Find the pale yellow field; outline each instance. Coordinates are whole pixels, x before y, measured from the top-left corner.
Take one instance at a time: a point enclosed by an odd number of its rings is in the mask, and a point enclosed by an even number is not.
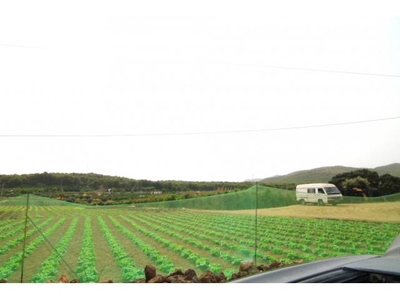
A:
[[[297,205],[286,207],[263,209],[259,209],[256,214],[259,216],[275,216],[290,217],[313,218],[338,219],[351,220],[357,220],[383,222],[389,222],[400,223],[400,202],[386,202],[384,203],[373,203],[351,204],[340,204],[336,206],[327,205],[323,206],[319,206],[310,204],[304,206],[302,205]],[[213,212],[229,214],[255,215],[255,210],[241,210],[239,211],[213,211]]]

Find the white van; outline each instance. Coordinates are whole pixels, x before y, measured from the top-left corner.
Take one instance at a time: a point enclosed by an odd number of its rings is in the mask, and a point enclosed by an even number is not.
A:
[[[314,183],[310,184],[301,184],[296,186],[296,200],[300,203],[304,205],[307,203],[314,203],[320,205],[328,204],[337,205],[342,199],[342,195],[338,188],[334,184],[326,183]]]

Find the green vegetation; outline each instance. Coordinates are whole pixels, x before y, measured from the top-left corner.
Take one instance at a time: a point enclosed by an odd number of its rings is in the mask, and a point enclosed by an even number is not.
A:
[[[200,197],[191,199],[187,199],[175,201],[168,201],[153,203],[155,202],[150,203],[136,204],[140,207],[186,208],[212,210],[238,210],[247,209],[264,208],[279,207],[297,204],[294,191],[290,191],[262,186],[253,186],[253,187],[239,192],[223,194],[205,197]]]
[[[66,203],[71,203],[96,206],[115,205],[143,204],[157,202],[173,202],[196,198],[202,201],[211,201],[213,206],[218,205],[226,207],[224,195],[246,190],[253,186],[253,182],[210,182],[162,181],[138,180],[114,176],[108,176],[90,173],[86,174],[49,173],[45,172],[40,174],[12,175],[0,175],[0,200],[9,197],[23,196],[28,193],[42,196],[45,202],[49,198],[60,200],[53,205],[62,205]],[[358,169],[338,166],[334,167],[326,167],[305,171],[299,171],[283,176],[278,176],[262,180],[257,184],[261,187],[266,186],[282,190],[294,191],[297,183],[324,182],[334,182],[345,196],[362,196],[374,197],[392,194],[400,192],[400,178],[395,176],[400,173],[400,164],[393,164],[383,167],[376,168],[376,170]],[[268,197],[279,203],[260,204],[264,207],[272,207],[281,206],[282,200],[275,197]],[[245,202],[233,209],[239,209],[248,207],[249,199]],[[37,202],[37,205],[46,205],[48,204]],[[208,196],[216,196],[213,200]],[[194,201],[190,206],[195,207]],[[170,204],[171,208],[176,204]]]
[[[91,221],[91,217],[86,217],[84,227],[83,239],[80,253],[75,273],[76,273],[79,278],[84,282],[97,282],[99,277],[98,272],[95,266],[96,258],[96,253],[93,236]]]
[[[252,184],[248,182],[201,182],[136,180],[122,177],[101,175],[92,173],[88,174],[79,174],[49,173],[45,172],[40,174],[12,175],[0,175],[0,198],[22,195],[29,193],[64,201],[65,202],[94,205],[104,205],[127,204],[160,201],[178,200],[242,190],[250,187]]]
[[[371,171],[367,169],[360,169],[353,171],[349,172],[341,173],[333,177],[330,182],[337,186],[344,196],[366,196],[373,197],[394,194],[400,192],[400,178],[387,174],[380,176],[377,172]]]
[[[269,264],[276,261],[286,263],[298,261],[310,261],[331,257],[358,254],[383,254],[392,241],[400,232],[400,223],[390,223],[298,218],[264,217],[252,215],[237,215],[207,211],[188,210],[181,207],[167,208],[118,206],[100,207],[71,205],[55,206],[56,200],[31,196],[28,212],[29,218],[25,251],[23,251],[25,207],[21,198],[7,199],[0,208],[0,278],[6,278],[11,282],[19,282],[23,261],[25,266],[23,282],[39,282],[55,280],[63,274],[83,282],[95,282],[109,278],[116,282],[125,282],[144,277],[144,265],[155,265],[159,273],[167,274],[176,269],[194,269],[199,275],[207,270],[223,272],[228,276],[238,270],[239,262],[253,259],[258,264]],[[190,201],[211,205],[216,202],[216,206],[226,211],[229,201],[235,209],[254,208],[255,202],[268,208],[290,203],[294,192],[263,187],[254,187],[245,191],[237,192],[230,198],[225,195],[213,196],[208,199],[198,199],[163,202],[173,204],[183,202],[187,208]],[[8,233],[12,227],[13,235]]]

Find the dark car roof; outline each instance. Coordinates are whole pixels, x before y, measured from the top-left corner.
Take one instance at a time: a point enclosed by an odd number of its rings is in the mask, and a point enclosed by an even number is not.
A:
[[[351,256],[327,259],[312,262],[271,271],[250,276],[231,281],[233,283],[272,283],[295,282],[301,281],[320,275],[337,270],[341,270],[345,265],[378,257],[374,255],[360,255],[358,256]]]
[[[400,234],[394,241],[383,256],[372,259],[359,261],[345,265],[342,269],[349,270],[364,271],[364,272],[384,274],[400,276]]]
[[[400,276],[400,234],[393,242],[385,254],[381,256],[375,255],[358,255],[334,258],[321,260],[294,266],[284,268],[268,272],[258,274],[231,281],[233,283],[272,283],[305,282],[323,282],[330,276],[340,278],[362,272],[396,276]]]

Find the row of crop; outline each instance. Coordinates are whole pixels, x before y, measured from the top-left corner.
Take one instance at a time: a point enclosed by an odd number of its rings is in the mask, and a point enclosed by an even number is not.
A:
[[[270,218],[260,218],[259,224],[270,229],[278,228],[282,234],[289,234],[292,232],[303,231],[305,237],[312,239],[317,238],[324,242],[326,242],[332,238],[332,235],[336,235],[336,240],[345,243],[349,241],[349,236],[358,237],[363,241],[372,241],[377,244],[382,242],[386,242],[392,235],[393,232],[399,230],[399,224],[391,224],[356,221],[332,220],[318,219],[286,218]],[[347,234],[337,235],[340,231]]]
[[[180,222],[182,220],[172,218],[169,216],[165,215],[151,218],[151,223],[159,220],[161,226],[167,228],[170,230],[179,231],[190,236],[195,236],[199,239],[196,243],[201,244],[203,240],[210,243],[214,243],[223,248],[211,247],[210,251],[211,255],[224,258],[226,251],[222,250],[227,248],[231,251],[236,251],[241,253],[243,258],[247,259],[251,256],[255,256],[256,258],[268,263],[278,260],[286,263],[290,263],[294,260],[302,259],[308,261],[314,260],[316,256],[314,256],[289,249],[272,244],[269,249],[262,249],[264,250],[268,250],[268,253],[262,252],[259,248],[256,252],[256,242],[254,232],[242,232],[238,235],[236,235],[237,229],[230,224],[218,224],[218,226],[210,222],[204,222],[204,220],[190,221],[186,220],[185,224],[185,228],[181,228],[175,224]],[[200,234],[197,232],[205,232],[205,234]],[[281,259],[277,257],[281,255]],[[236,261],[240,261],[239,257]]]
[[[63,257],[67,251],[67,249],[71,241],[74,237],[75,232],[77,227],[78,220],[79,219],[75,217],[72,221],[68,229],[61,239],[57,244],[51,253],[43,262],[40,267],[39,271],[32,277],[31,282],[45,282],[48,280],[53,280],[57,273],[59,265]]]
[[[8,222],[1,225],[0,230],[0,241],[9,237],[16,234],[21,228],[25,228],[25,220],[21,220],[17,221],[13,220],[8,220]],[[6,231],[6,233],[1,233],[4,231]],[[29,222],[28,227],[30,224]]]
[[[184,214],[180,213],[172,216],[167,214],[163,217],[172,221],[176,218],[177,222],[195,226],[200,230],[209,230],[218,229],[219,237],[223,239],[228,240],[239,242],[244,242],[242,241],[250,238],[248,237],[253,237],[252,241],[250,240],[246,242],[249,244],[254,244],[254,220],[249,217],[243,218],[232,216],[228,219],[223,215],[207,214],[203,213],[199,214],[192,213]]]
[[[310,245],[311,242],[318,248],[324,248],[330,251],[340,251],[335,255],[340,255],[345,252],[354,253],[358,253],[367,252],[379,253],[385,250],[392,240],[398,234],[400,226],[396,224],[384,224],[370,223],[367,228],[363,222],[350,221],[347,223],[340,220],[340,224],[349,224],[339,230],[335,220],[320,220],[321,223],[325,225],[326,230],[329,232],[329,236],[325,233],[318,234],[311,230],[305,231],[301,229],[301,226],[294,226],[292,219],[286,218],[260,218],[257,228],[259,236],[262,236],[278,244],[284,245],[286,240],[290,240],[289,243],[304,244]],[[255,231],[255,228],[251,226],[251,222],[236,222],[235,227],[240,235],[242,230],[246,230],[248,235]],[[360,224],[364,229],[365,234],[357,239],[349,229]],[[222,222],[219,218],[218,226],[223,227],[223,222],[228,222],[232,216],[224,217]],[[207,220],[202,219],[203,222],[215,221],[216,218],[208,216]],[[296,219],[295,223],[303,222],[307,223],[307,219]],[[321,251],[322,256],[326,256],[326,251]],[[313,224],[319,220],[311,220]],[[334,227],[334,230],[330,230],[330,226]],[[387,243],[382,244],[383,240]],[[188,219],[193,220],[193,218]]]
[[[330,251],[337,251],[341,254],[346,253],[358,254],[367,253],[383,253],[392,240],[400,231],[400,226],[397,224],[392,224],[370,223],[355,221],[323,220],[317,220],[297,219],[295,222],[288,218],[288,224],[284,227],[284,220],[280,220],[282,225],[280,230],[275,231],[283,237],[289,240],[297,239],[301,238],[305,244],[312,245],[317,248],[326,249]],[[266,226],[262,226],[261,234],[266,237],[275,238],[276,234],[271,235],[271,228]],[[325,228],[325,231],[315,231],[312,226],[298,226],[309,223],[313,224],[320,223],[319,228]],[[298,223],[295,227],[293,223]]]
[[[220,264],[214,263],[210,263],[210,259],[208,257],[204,257],[197,253],[191,250],[184,245],[175,243],[169,238],[165,238],[162,236],[155,233],[154,231],[156,228],[152,225],[152,230],[148,230],[143,227],[139,225],[131,219],[124,216],[120,217],[127,222],[136,230],[137,230],[146,236],[152,239],[158,243],[165,247],[174,253],[187,260],[198,268],[202,270],[210,270],[214,272],[218,272],[222,270]]]
[[[10,275],[15,271],[20,268],[22,263],[24,259],[33,253],[41,244],[45,242],[45,239],[49,237],[52,234],[65,222],[66,218],[62,218],[45,231],[42,235],[39,236],[27,245],[26,245],[25,249],[18,252],[11,256],[0,268],[0,279],[6,278]]]
[[[135,216],[135,219],[156,230],[180,240],[190,245],[192,245],[202,250],[209,251],[212,256],[226,260],[233,265],[237,265],[242,261],[254,255],[254,241],[247,240],[236,243],[233,243],[229,240],[224,240],[223,235],[219,235],[215,227],[206,231],[200,228],[187,223],[185,226],[181,226],[179,222],[170,221],[164,216],[155,216],[152,218],[143,215],[141,216]],[[260,255],[260,257],[266,261],[275,260],[270,257]],[[235,252],[240,253],[242,256],[231,254]]]
[[[317,237],[326,242],[324,239],[330,239],[332,235],[342,231],[356,235],[362,234],[364,237],[366,233],[369,237],[373,237],[375,241],[387,241],[388,235],[384,232],[390,232],[397,228],[398,230],[398,224],[384,224],[367,222],[335,220],[328,220],[320,219],[316,220],[297,218],[271,217],[258,217],[257,224],[260,228],[266,228],[270,231],[279,231],[280,236],[293,233],[297,234],[299,230],[303,230],[303,237],[313,239]],[[240,217],[229,215],[202,215],[201,218],[222,224],[225,223],[230,223],[234,220],[237,225],[244,224],[247,226],[253,226],[251,221],[255,217],[245,216]],[[200,214],[186,214],[186,218],[190,219],[194,217],[200,217]],[[344,241],[349,240],[346,236],[341,235],[337,238]]]
[[[169,236],[182,242],[195,247],[200,250],[208,251],[213,254],[212,256],[220,258],[228,262],[233,265],[239,264],[242,260],[242,258],[231,254],[218,248],[210,246],[202,240],[198,238],[201,233],[197,232],[191,232],[184,235],[180,234],[185,231],[180,230],[184,227],[180,226],[177,226],[181,228],[174,228],[168,224],[161,222],[157,222],[157,217],[151,219],[147,219],[143,216],[135,216],[135,221],[143,225],[159,232],[165,236]],[[181,256],[185,257],[190,255],[191,250],[187,249],[182,250]],[[207,268],[207,265],[201,265],[197,262],[198,267]],[[215,270],[216,266],[213,267]],[[197,238],[194,238],[195,235]]]
[[[5,253],[9,250],[14,248],[22,244],[22,243],[25,239],[30,237],[49,224],[49,223],[55,218],[51,217],[46,220],[32,229],[26,232],[26,235],[22,228],[19,229],[19,235],[18,235],[13,239],[9,241],[4,245],[3,244],[0,248],[0,255],[4,254]]]
[[[2,205],[0,205],[0,211],[9,212],[21,212],[26,211],[26,207],[20,205],[4,204]]]
[[[282,222],[283,218],[277,220],[281,227],[271,226],[273,229],[268,228],[265,230],[258,229],[258,239],[260,239],[258,247],[263,250],[271,252],[277,255],[284,255],[291,259],[296,259],[313,260],[319,257],[336,256],[341,256],[347,253],[361,253],[382,252],[385,248],[378,244],[371,244],[367,247],[361,248],[358,244],[356,247],[351,244],[344,246],[339,246],[332,242],[332,235],[330,241],[325,240],[323,241],[317,240],[311,248],[310,246],[311,240],[307,241],[303,236],[295,227],[290,234],[278,229],[285,229],[291,225],[285,226]],[[251,221],[238,222],[234,223],[235,219],[230,215],[229,218],[206,215],[202,214],[201,216],[197,215],[186,216],[182,219],[178,216],[173,217],[176,222],[185,222],[185,224],[192,224],[196,226],[200,226],[199,230],[205,230],[208,234],[212,234],[212,228],[218,227],[220,232],[226,232],[219,238],[223,238],[227,235],[231,235],[231,240],[235,240],[242,239],[242,236],[254,236],[254,226],[251,226]],[[235,226],[235,235],[232,231],[232,222]],[[229,225],[228,221],[231,221]],[[336,236],[340,233],[336,233]],[[333,241],[336,241],[334,237]]]
[[[76,269],[76,273],[81,282],[97,282],[99,278],[98,272],[96,268],[96,253],[94,243],[92,228],[91,221],[91,217],[86,217],[84,225],[84,230],[81,249],[78,260],[78,263]]]
[[[371,223],[366,226],[361,222],[350,221],[347,223],[341,221],[329,220],[331,222],[326,222],[327,220],[320,221],[325,224],[326,230],[329,234],[322,232],[315,233],[312,229],[304,230],[304,227],[294,227],[289,224],[286,226],[281,226],[281,230],[275,230],[271,236],[271,228],[262,226],[259,232],[265,239],[271,240],[276,239],[277,235],[290,242],[294,241],[297,243],[302,240],[305,245],[311,245],[315,248],[324,249],[328,250],[330,257],[335,251],[339,255],[343,255],[343,253],[360,254],[366,253],[383,254],[393,239],[400,231],[400,226],[395,224],[388,226],[384,226],[378,223]],[[361,224],[363,230],[354,235],[353,229]],[[325,252],[322,256],[327,256]],[[339,224],[344,226],[338,227]]]
[[[252,232],[246,232],[238,230],[230,224],[218,224],[218,226],[212,223],[212,220],[208,222],[204,222],[204,220],[199,220],[189,223],[188,221],[186,227],[190,227],[194,226],[197,230],[206,232],[206,235],[201,236],[201,238],[211,241],[213,240],[221,246],[232,250],[236,250],[241,252],[244,258],[248,258],[250,254],[253,254],[257,260],[260,259],[265,262],[270,262],[278,260],[285,263],[291,263],[295,260],[299,260],[300,259],[308,261],[315,260],[314,256],[303,253],[275,245],[272,244],[268,252],[260,251],[260,249],[256,249],[256,242],[254,234],[254,228]],[[215,249],[211,249],[213,256],[216,252]],[[172,225],[174,220],[169,218]],[[169,223],[164,226],[171,226]],[[248,245],[247,248],[242,245]],[[239,232],[238,235],[235,233]],[[238,237],[243,236],[245,237]]]
[[[110,215],[109,218],[119,231],[122,233],[132,242],[148,257],[155,263],[162,272],[167,273],[174,271],[174,264],[169,258],[162,254],[153,247],[141,239],[135,234],[130,230],[126,228],[119,222]]]
[[[396,234],[396,227],[386,227],[386,233],[379,235],[370,233],[375,232],[377,227],[380,231],[381,224],[370,223],[367,228],[362,222],[347,221],[347,222],[332,220],[314,220],[300,219],[278,218],[261,218],[259,223],[258,234],[262,238],[261,242],[265,243],[272,243],[293,248],[293,245],[300,245],[302,251],[315,254],[319,257],[336,256],[340,256],[346,254],[383,253],[388,246],[381,243],[384,235],[386,243],[390,242]],[[318,228],[325,228],[325,231],[316,231],[311,227],[300,226],[299,222],[306,225],[308,221],[313,224],[319,224]],[[360,236],[354,234],[352,229],[361,223],[364,233]],[[272,225],[269,219],[277,222]],[[342,227],[337,226],[342,223]]]
[[[367,227],[361,222],[355,222],[351,221],[345,222],[332,220],[325,223],[325,231],[323,230],[316,232],[311,226],[299,226],[301,227],[288,226],[286,232],[281,230],[282,233],[291,234],[295,234],[299,231],[303,232],[303,238],[307,240],[326,244],[329,243],[345,246],[350,246],[356,241],[360,244],[373,245],[377,246],[388,241],[392,238],[394,233],[399,231],[399,225],[385,226],[383,224],[375,223],[369,223]],[[331,240],[333,236],[335,240]]]
[[[290,260],[296,260],[300,259],[308,261],[314,260],[319,257],[334,256],[338,256],[343,255],[343,253],[332,251],[336,249],[324,250],[317,247],[311,250],[298,233],[296,237],[290,237],[288,241],[288,235],[283,234],[275,228],[275,233],[271,235],[271,230],[268,229],[268,236],[264,236],[263,232],[259,230],[257,241],[257,246],[258,250],[256,256],[261,258],[270,253],[280,256],[284,256]],[[231,220],[233,224],[236,219],[224,218],[211,218],[205,215],[206,219],[202,218],[198,218],[194,221],[195,218],[190,218],[185,221],[192,220],[190,224],[197,226],[200,226],[199,230],[206,230],[208,234],[217,237],[218,233],[212,232],[212,228],[218,227],[222,233],[219,234],[219,238],[223,238],[229,235],[231,236],[230,240],[242,243],[256,244],[255,229],[251,221],[243,220],[235,223],[234,230],[232,230],[232,225],[227,222]],[[242,237],[250,237],[253,236],[253,239],[245,239]],[[268,252],[267,254],[263,254],[260,249]],[[214,219],[218,219],[217,223],[211,223],[217,221]],[[329,248],[325,243],[324,247]]]
[[[10,226],[10,223],[17,222],[15,221],[17,220],[11,219],[3,219],[5,220],[0,220],[0,232],[1,232],[8,229],[9,228],[10,228],[9,226],[13,227],[12,223]],[[24,220],[19,220],[21,221],[17,221],[18,222],[24,222]]]
[[[119,267],[121,268],[122,278],[123,281],[131,281],[139,278],[143,278],[144,275],[143,268],[136,266],[135,262],[131,257],[129,253],[124,249],[120,243],[114,236],[100,215],[97,218],[99,225],[100,229],[102,232],[104,237],[108,244],[113,255],[116,260]]]
[[[33,220],[28,221],[30,222],[24,222],[26,221],[24,220],[18,220],[20,221],[13,220],[9,220],[9,222],[1,227],[0,228],[0,241],[16,235],[25,230],[25,223],[26,223],[26,228],[28,228],[32,225],[32,221],[34,223],[40,222],[41,218],[36,218]],[[6,231],[5,234],[1,232]]]
[[[169,228],[174,228],[174,230],[183,230],[176,226],[177,223],[184,223],[186,228],[191,230],[195,235],[198,232],[205,232],[211,238],[206,238],[217,243],[221,246],[227,247],[233,250],[237,250],[247,255],[254,250],[247,250],[243,249],[243,246],[249,246],[254,248],[255,242],[254,227],[253,230],[246,231],[242,228],[238,228],[237,224],[233,220],[230,224],[212,222],[214,220],[206,220],[199,218],[192,218],[186,219],[175,218],[170,215],[165,215],[158,218],[163,224],[164,227]],[[235,244],[242,246],[242,247],[235,246]],[[157,219],[157,216],[151,219]]]
[[[152,217],[144,215],[136,216],[134,217],[150,228],[157,230],[168,236],[173,237],[197,248],[203,250],[208,251],[212,257],[219,258],[234,266],[238,265],[241,261],[250,259],[255,255],[254,241],[249,239],[243,240],[237,239],[234,241],[227,239],[225,233],[220,233],[218,228],[210,226],[206,231],[204,224],[198,224],[198,226],[192,223],[186,222],[180,222],[181,220],[174,221],[174,219],[167,215],[156,215]],[[259,252],[255,254],[266,263],[278,260],[277,258],[270,255],[266,255]]]

